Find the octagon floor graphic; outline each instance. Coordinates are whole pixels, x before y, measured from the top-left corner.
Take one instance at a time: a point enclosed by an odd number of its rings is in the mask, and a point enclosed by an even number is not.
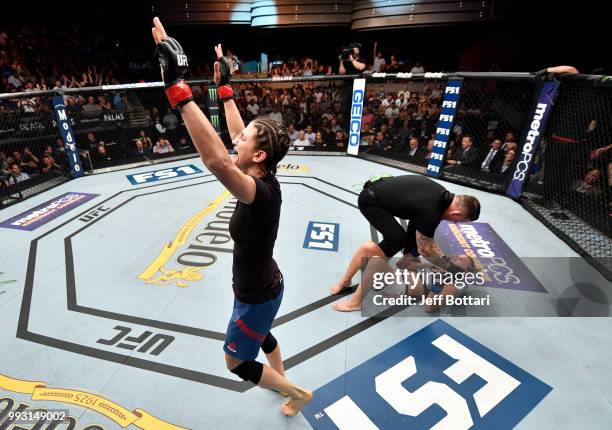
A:
[[[137,184],[128,175],[150,176],[151,167],[95,175],[75,180],[0,212],[1,221],[14,218],[65,193],[86,193],[96,197],[47,220],[31,230],[0,229],[3,241],[0,283],[0,355],[0,428],[14,428],[16,412],[39,410],[65,413],[65,420],[29,421],[25,428],[150,429],[181,428],[310,428],[327,421],[302,416],[288,419],[278,412],[284,398],[240,380],[225,369],[222,347],[233,298],[231,287],[232,243],[227,226],[236,201],[196,159],[154,166],[167,171],[195,164],[194,174],[178,177],[165,173],[163,179]],[[354,250],[365,241],[378,238],[357,209],[358,186],[372,176],[406,174],[398,170],[354,158],[291,156],[278,176],[283,192],[283,210],[274,254],[285,277],[286,292],[273,331],[279,341],[288,378],[315,391],[358,367],[366,373],[379,354],[417,333],[440,329],[431,324],[441,317],[470,342],[475,342],[550,390],[512,421],[519,428],[577,428],[605,428],[611,417],[612,368],[604,358],[612,349],[612,340],[598,335],[609,331],[610,318],[469,318],[455,308],[432,317],[416,307],[392,316],[366,316],[334,312],[329,305],[347,296],[329,296],[329,289],[342,274]],[[521,263],[536,288],[493,288],[491,294],[498,310],[541,302],[542,310],[565,294],[577,271],[607,300],[609,296],[605,282],[562,243],[513,201],[445,182],[450,191],[477,195],[483,203],[480,232],[488,232],[515,257],[575,258],[572,268],[547,270],[538,261]],[[397,421],[375,413],[368,418],[375,427],[385,429]],[[456,389],[474,411],[468,384]],[[418,421],[421,428],[432,428],[440,418]],[[321,242],[312,230],[332,232]],[[514,405],[501,402],[496,417]],[[538,245],[520,238],[539,236]]]

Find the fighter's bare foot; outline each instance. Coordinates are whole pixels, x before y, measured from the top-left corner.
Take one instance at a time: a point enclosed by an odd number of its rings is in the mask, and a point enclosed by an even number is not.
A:
[[[348,288],[350,287],[351,282],[349,281],[341,281],[331,288],[330,293],[333,295],[339,294],[343,289]]]
[[[358,304],[353,303],[350,299],[348,300],[342,300],[331,305],[334,310],[341,312],[348,312],[357,311],[361,310],[361,303],[356,303]]]
[[[308,390],[300,390],[300,398],[290,398],[286,403],[282,405],[281,410],[284,415],[289,416],[294,416],[298,414],[300,410],[302,410],[304,406],[312,400],[313,396],[312,392]]]

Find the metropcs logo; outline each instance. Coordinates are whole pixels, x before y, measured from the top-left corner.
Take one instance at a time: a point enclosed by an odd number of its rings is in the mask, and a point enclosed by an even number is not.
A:
[[[207,206],[189,219],[181,228],[173,240],[165,244],[158,256],[138,277],[147,285],[152,284],[160,286],[167,286],[174,285],[181,288],[188,287],[190,283],[203,280],[202,270],[213,265],[217,260],[220,254],[231,254],[233,250],[233,245],[229,232],[229,222],[238,201],[234,198],[230,198],[231,194],[226,190]],[[201,222],[213,213],[213,219],[206,224],[201,232],[196,235],[192,243],[184,247],[193,231]],[[168,268],[169,263],[175,253],[179,253],[174,264],[179,268]],[[223,207],[219,207],[227,200]]]
[[[304,409],[303,414],[314,429],[417,429],[458,430],[474,428],[483,429],[512,429],[553,389],[549,386],[441,320],[438,320],[397,344],[315,391],[313,402]]]
[[[538,103],[531,123],[529,132],[527,134],[525,142],[522,149],[521,158],[516,167],[513,177],[516,180],[524,181],[535,151],[534,145],[538,136],[541,134],[541,128],[543,125],[543,120],[549,105],[546,103]]]

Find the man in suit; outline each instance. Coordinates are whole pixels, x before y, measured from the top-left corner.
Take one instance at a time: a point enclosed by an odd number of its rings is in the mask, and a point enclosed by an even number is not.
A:
[[[485,172],[493,172],[498,171],[503,161],[504,157],[504,152],[505,151],[501,150],[502,143],[500,139],[495,139],[491,144],[490,150],[481,164],[481,170]]]
[[[421,148],[419,148],[419,143],[417,138],[414,137],[409,139],[409,151],[407,155],[408,161],[417,164],[421,164],[424,160],[424,156],[423,152]]]
[[[473,145],[473,140],[471,136],[465,135],[462,139],[461,144],[461,148],[458,149],[453,160],[448,160],[448,164],[452,166],[459,166],[471,168],[478,166],[480,159],[478,151]]]

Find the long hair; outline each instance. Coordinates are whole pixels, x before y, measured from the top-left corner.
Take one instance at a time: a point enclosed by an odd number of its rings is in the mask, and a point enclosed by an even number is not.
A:
[[[257,130],[256,141],[257,149],[266,152],[267,156],[264,162],[266,172],[270,172],[276,174],[278,164],[286,154],[289,148],[290,140],[287,128],[282,124],[275,120],[267,118],[258,118],[252,121]]]

